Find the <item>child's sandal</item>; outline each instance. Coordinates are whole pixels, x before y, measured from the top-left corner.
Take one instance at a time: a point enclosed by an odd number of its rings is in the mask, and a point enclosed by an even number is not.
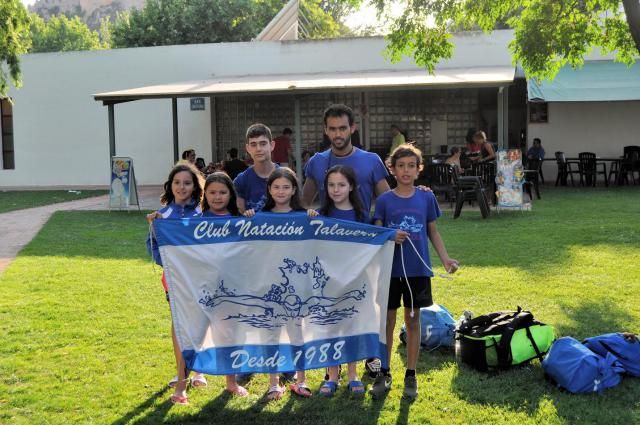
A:
[[[233,389],[226,388],[225,390],[230,394],[236,396],[240,397],[244,397],[248,396],[249,392],[243,387],[239,385],[235,385],[237,386]]]
[[[335,381],[327,380],[322,385],[319,390],[319,394],[322,396],[327,397],[331,397],[336,393],[338,385]]]
[[[290,390],[295,394],[299,396],[304,398],[308,398],[312,396],[312,393],[309,387],[304,383],[295,383],[290,385]]]
[[[179,394],[175,394],[171,395],[170,400],[173,404],[182,405],[189,405],[189,401],[187,396],[177,395]]]
[[[348,383],[348,387],[347,387],[351,394],[356,395],[364,394],[365,392],[365,388],[363,383],[359,380],[353,380]]]
[[[206,387],[208,384],[203,374],[198,373],[192,378],[191,379],[191,386],[195,388],[199,388]]]
[[[266,396],[267,401],[270,401],[279,400],[282,398],[285,391],[285,388],[279,385],[274,385],[269,388],[269,389]]]

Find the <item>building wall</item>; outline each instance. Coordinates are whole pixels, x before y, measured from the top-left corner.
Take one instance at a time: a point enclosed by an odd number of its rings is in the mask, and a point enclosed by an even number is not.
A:
[[[577,157],[579,152],[593,152],[602,157],[616,158],[623,155],[623,147],[627,145],[640,145],[640,101],[627,101],[623,102],[556,102],[548,104],[548,123],[528,124],[528,146],[531,146],[534,138],[539,137],[546,152],[546,158],[554,158],[555,151],[563,151],[567,157]],[[555,179],[557,168],[554,161],[545,161],[543,169],[546,181]]]
[[[416,69],[409,59],[392,65],[382,55],[385,43],[381,37],[348,39],[241,43],[230,43],[123,49],[100,51],[34,54],[22,56],[23,87],[8,93],[14,102],[14,132],[15,170],[0,170],[0,187],[108,185],[109,160],[107,108],[93,99],[93,94],[137,87],[181,81],[196,81],[228,76],[265,75],[312,72]],[[173,161],[171,103],[168,98],[124,103],[115,106],[116,154],[133,157],[138,184],[157,184],[163,182]],[[506,46],[512,37],[512,31],[498,31],[489,36],[481,33],[471,33],[454,38],[457,48],[454,57],[440,64],[439,68],[474,66],[492,66],[509,64],[511,60]],[[206,99],[206,111],[189,111],[189,99],[182,99],[178,101],[180,150],[192,147],[207,161],[224,151],[211,141],[210,102]],[[285,125],[293,125],[282,120],[273,123],[276,133]]]

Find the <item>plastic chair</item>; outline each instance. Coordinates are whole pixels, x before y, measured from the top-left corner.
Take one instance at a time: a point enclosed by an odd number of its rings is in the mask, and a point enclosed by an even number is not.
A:
[[[555,152],[555,156],[558,169],[557,172],[557,177],[555,182],[555,186],[561,185],[566,187],[567,183],[567,177],[570,177],[572,186],[575,186],[573,175],[577,173],[580,177],[579,163],[571,161],[567,161],[564,152],[559,151]],[[574,166],[578,167],[575,169],[572,167]]]
[[[541,199],[539,188],[539,182],[540,170],[542,161],[538,159],[529,159],[528,162],[527,169],[524,170],[525,182],[524,188],[527,192],[531,200],[533,200],[532,187],[535,191],[537,199]]]
[[[435,164],[427,164],[427,173],[429,184],[435,195],[444,194],[446,200],[450,201],[452,209],[456,197],[456,193],[454,188],[453,175],[455,171],[451,165],[442,163]]]
[[[624,158],[621,165],[621,178],[624,171],[624,177],[628,179],[627,174],[631,174],[634,185],[636,183],[635,174],[637,171],[638,175],[638,182],[640,182],[640,146],[630,145],[632,146],[624,146]]]
[[[453,217],[455,219],[459,217],[465,200],[471,202],[476,201],[478,203],[482,217],[486,219],[490,216],[490,209],[488,199],[486,193],[486,189],[483,185],[482,180],[477,176],[470,176],[458,177],[454,171],[453,175],[456,195],[456,204]]]
[[[472,165],[472,175],[479,177],[483,184],[483,188],[492,193],[490,198],[493,204],[497,205],[496,186],[495,180],[496,176],[496,162],[474,162]]]
[[[596,187],[597,175],[602,174],[604,178],[605,184],[608,188],[608,178],[606,168],[606,164],[603,162],[598,162],[595,153],[589,152],[582,152],[578,154],[580,165],[581,184]],[[602,166],[602,170],[598,171],[598,166]]]

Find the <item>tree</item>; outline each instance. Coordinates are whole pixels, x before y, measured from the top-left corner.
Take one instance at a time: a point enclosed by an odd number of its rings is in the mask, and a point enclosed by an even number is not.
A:
[[[353,35],[353,31],[343,24],[343,19],[351,13],[353,13],[360,2],[359,0],[300,0],[299,26],[300,38],[307,38],[318,39],[332,37],[341,37]]]
[[[118,15],[112,29],[112,38],[114,47],[132,47],[240,41],[248,41],[257,35],[285,4],[285,0],[148,0],[142,10],[135,9]]]
[[[27,51],[30,45],[29,30],[29,18],[26,10],[19,0],[2,0],[0,3],[0,97],[6,97],[8,90],[8,80],[10,79],[16,87],[21,87],[21,82],[20,63],[19,56]]]
[[[93,31],[77,16],[70,18],[64,15],[52,16],[47,23],[41,17],[34,13],[31,13],[31,29],[32,47],[30,52],[34,53],[63,51],[94,50],[109,48],[109,46],[102,43],[98,32]]]
[[[515,36],[510,46],[514,61],[522,66],[527,76],[540,79],[553,78],[562,66],[568,63],[574,68],[584,64],[584,56],[595,47],[600,47],[604,53],[615,52],[617,60],[630,65],[640,56],[640,1],[636,0],[413,0],[406,2],[402,15],[392,23],[388,41],[387,51],[392,61],[398,61],[404,56],[412,56],[417,64],[426,67],[431,74],[437,61],[451,57],[454,47],[450,40],[452,31],[480,28],[489,33],[502,21],[514,30]],[[390,2],[382,0],[368,0],[378,8],[380,17],[388,14]]]

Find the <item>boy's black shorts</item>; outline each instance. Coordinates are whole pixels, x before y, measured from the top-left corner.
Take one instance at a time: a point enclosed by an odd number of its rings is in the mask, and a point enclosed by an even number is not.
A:
[[[433,303],[432,297],[431,282],[429,277],[419,276],[421,277],[409,277],[408,281],[413,297],[413,308],[419,308],[431,306]],[[388,310],[396,310],[401,306],[400,301],[402,299],[404,307],[409,309],[412,306],[410,293],[404,278],[399,278],[391,277],[390,288],[388,302]]]

